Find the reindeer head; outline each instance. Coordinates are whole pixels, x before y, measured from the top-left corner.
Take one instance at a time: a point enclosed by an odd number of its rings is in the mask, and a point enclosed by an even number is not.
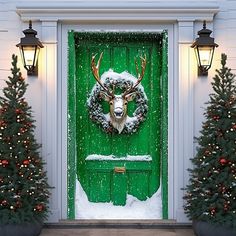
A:
[[[143,78],[145,70],[146,64],[146,55],[144,58],[140,56],[141,60],[141,69],[142,67],[141,73],[139,73],[137,61],[135,60],[137,75],[138,73],[138,78],[135,84],[134,84],[121,94],[117,95],[115,93],[115,89],[114,85],[111,91],[111,89],[106,87],[102,82],[99,74],[99,70],[101,61],[103,54],[102,52],[97,63],[97,66],[95,63],[95,59],[96,55],[92,57],[91,63],[91,67],[94,77],[102,89],[100,93],[102,98],[110,104],[110,109],[109,113],[110,117],[110,121],[113,127],[118,130],[119,133],[121,133],[125,125],[127,117],[127,106],[128,102],[133,100],[136,94],[135,90]]]

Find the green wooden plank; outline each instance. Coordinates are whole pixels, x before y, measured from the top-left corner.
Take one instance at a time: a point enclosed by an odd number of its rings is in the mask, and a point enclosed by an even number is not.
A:
[[[140,126],[136,133],[130,135],[129,144],[129,149],[128,151],[130,155],[140,155],[149,154],[149,145],[146,143],[149,143],[149,119],[147,118]],[[140,56],[144,56],[146,54],[148,58],[149,56],[149,50],[151,45],[150,43],[144,46],[143,44],[143,48],[144,49],[140,50],[138,49],[142,46],[136,45],[132,47],[131,47],[129,51],[130,69],[131,74],[133,74],[137,79],[137,75],[135,63],[135,59],[137,60],[140,70]],[[143,86],[149,100],[149,71],[150,69],[148,63],[149,63],[147,60],[147,64],[143,80],[142,79],[141,85]],[[137,108],[135,102],[131,102],[129,108],[130,110],[129,115],[132,116],[132,114],[135,110]],[[150,112],[149,110],[148,115]]]
[[[116,44],[113,48],[112,46],[112,58],[113,64],[112,62],[113,69],[115,72],[120,73],[126,70],[127,66],[127,48],[125,47],[116,47]],[[119,134],[113,134],[112,137],[112,144],[111,142],[112,148],[112,154],[118,157],[125,156],[127,153],[127,144],[128,137],[127,135]]]
[[[87,136],[89,136],[89,151],[87,154],[101,153],[101,152],[103,149],[104,148],[102,143],[103,139],[103,133],[101,129],[95,124],[93,123],[91,119],[89,119],[87,124],[90,128],[88,134],[87,132]],[[88,46],[90,53],[90,54],[88,58],[91,63],[92,54],[93,55],[97,55],[95,59],[96,59],[96,63],[97,62],[102,51],[101,52],[100,47],[89,47],[88,43],[86,46],[87,48]],[[90,74],[90,78],[91,84],[92,85],[87,92],[88,92],[88,97],[91,92],[92,88],[96,83],[96,81],[93,75],[91,70],[90,65],[89,65],[87,74]],[[100,76],[101,76],[104,63],[103,62],[104,58],[103,56],[100,72]],[[86,112],[88,112],[88,109],[86,109]]]
[[[123,206],[126,204],[126,200],[127,186],[127,176],[126,172],[122,173],[116,173],[114,170],[113,175],[113,181],[112,190],[112,201],[114,205]]]
[[[152,79],[150,83],[150,93],[151,91],[150,98],[151,96],[150,103],[150,109],[151,113],[149,113],[150,125],[150,141],[151,139],[150,146],[150,154],[153,158],[152,175],[150,176],[150,180],[152,184],[150,186],[150,195],[155,193],[159,187],[160,183],[160,158],[161,154],[160,139],[161,141],[160,133],[161,129],[160,129],[162,121],[161,120],[161,104],[160,99],[161,95],[160,86],[161,67],[160,62],[161,58],[159,52],[160,48],[158,47],[160,42],[153,42],[152,52],[151,69],[150,76]]]
[[[148,46],[144,47],[144,46],[140,49],[138,49],[138,55],[137,60],[139,67],[139,71],[141,71],[141,65],[140,56],[142,57],[146,54],[147,62],[144,76],[141,82],[141,83],[144,88],[144,92],[145,90],[148,99],[148,103],[149,109],[147,118],[144,123],[142,123],[140,128],[137,133],[137,140],[136,140],[138,148],[137,149],[138,153],[136,154],[150,154],[149,150],[150,148],[149,147],[150,143],[155,142],[155,139],[152,140],[150,137],[150,133],[154,132],[152,131],[154,130],[150,130],[150,117],[152,113],[152,109],[150,106],[150,101],[151,101],[156,98],[151,96],[151,92],[150,85],[151,84],[153,79],[150,74],[150,61],[153,59],[151,53],[151,49],[152,43],[150,42]]]
[[[162,153],[162,190],[163,212],[163,219],[168,219],[168,37],[167,32],[165,32],[161,35],[163,35],[162,48],[162,94],[163,98],[162,103]]]
[[[85,159],[88,154],[89,147],[90,137],[87,135],[83,135],[89,132],[87,124],[88,120],[86,103],[87,99],[88,81],[88,63],[87,48],[81,46],[77,48],[76,59],[76,76],[77,74],[76,83],[76,109],[77,115],[76,119],[77,131],[77,171],[79,179],[83,188],[86,188],[86,179],[82,177],[86,174],[84,169]]]
[[[97,124],[94,124],[89,118],[88,123],[88,124],[90,128],[89,137],[90,135],[90,142],[89,147],[90,145],[90,150],[89,154],[93,154],[95,153],[100,154],[107,155],[111,154],[110,135],[106,134]],[[104,46],[94,47],[90,47],[90,52],[91,50],[90,57],[90,62],[91,60],[91,56],[97,54],[96,59],[96,63],[101,53],[103,53],[103,57],[101,61],[100,72],[100,77],[101,77],[103,73],[109,69],[111,64],[110,60],[110,49]],[[95,78],[93,77],[91,69],[88,73],[90,73],[91,79],[91,85],[88,91],[88,95],[90,93],[92,89],[96,82]],[[104,114],[109,113],[109,106],[108,102],[104,101],[102,103],[104,110]]]
[[[90,181],[88,182],[90,183],[89,190],[89,201],[94,202],[110,202],[111,200],[111,181],[110,183],[111,177],[111,172],[103,172],[99,171],[95,172],[94,171],[90,171],[89,174]]]
[[[151,171],[152,167],[152,162],[150,161],[134,161],[130,162],[126,161],[107,161],[91,160],[87,160],[86,167],[87,170],[106,171],[106,170],[109,171],[113,170],[116,166],[122,166],[126,168],[128,170],[133,170],[140,171],[147,170]]]
[[[75,215],[75,191],[76,169],[76,159],[75,161],[76,155],[76,128],[75,124],[76,110],[75,108],[76,104],[74,98],[76,95],[75,86],[76,88],[75,81],[75,50],[74,37],[74,33],[75,32],[72,31],[68,32],[68,65],[68,98],[67,98],[69,106],[68,107],[68,138],[67,142],[68,148],[68,170],[71,170],[67,172],[68,185],[67,194],[68,192],[67,211],[67,215],[68,219],[74,219]]]
[[[128,193],[134,196],[137,196],[138,199],[143,201],[147,199],[149,196],[149,181],[150,171],[142,171],[144,170],[136,172],[135,171],[131,171],[127,172],[128,174]]]

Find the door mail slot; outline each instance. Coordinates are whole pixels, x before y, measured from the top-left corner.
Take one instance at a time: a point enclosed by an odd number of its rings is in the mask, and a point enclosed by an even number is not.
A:
[[[115,173],[125,173],[126,172],[126,168],[124,167],[115,167],[114,170]]]

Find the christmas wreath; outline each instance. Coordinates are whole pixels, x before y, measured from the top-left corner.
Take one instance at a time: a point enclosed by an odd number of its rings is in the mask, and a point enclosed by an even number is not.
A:
[[[95,123],[99,124],[102,129],[107,133],[120,133],[117,129],[114,128],[111,122],[109,112],[108,114],[104,114],[101,102],[102,100],[101,92],[103,92],[103,89],[97,82],[92,89],[92,90],[87,101],[87,105],[90,117]],[[146,119],[148,110],[148,106],[147,104],[148,100],[143,87],[140,83],[134,90],[135,96],[133,100],[136,106],[136,108],[133,113],[132,117],[127,116],[126,121],[121,133],[125,134],[130,134],[135,133],[138,129],[141,123]],[[106,88],[115,88],[122,91],[125,91],[133,86],[137,81],[135,77],[127,72],[117,73],[111,70],[105,72],[101,77],[101,81]]]

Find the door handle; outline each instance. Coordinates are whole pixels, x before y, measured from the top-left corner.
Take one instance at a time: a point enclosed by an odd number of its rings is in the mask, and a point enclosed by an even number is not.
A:
[[[114,170],[115,173],[125,173],[126,172],[126,168],[124,167],[115,167]]]

